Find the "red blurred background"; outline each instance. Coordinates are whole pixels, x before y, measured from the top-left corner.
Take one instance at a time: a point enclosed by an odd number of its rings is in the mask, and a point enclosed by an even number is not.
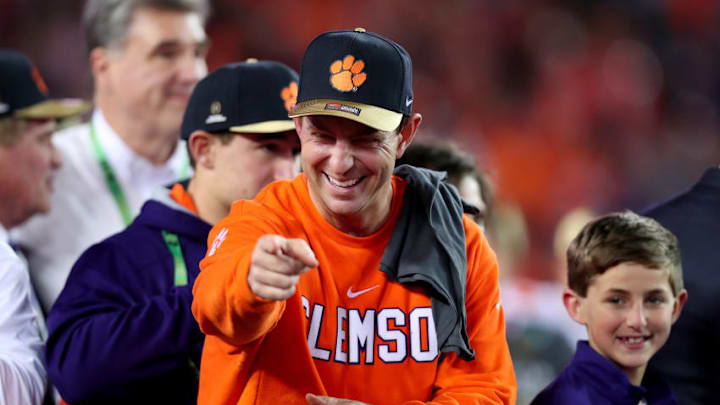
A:
[[[581,205],[602,213],[626,208],[639,210],[679,192],[697,181],[705,167],[720,163],[720,138],[718,117],[720,98],[720,2],[709,0],[576,1],[462,0],[267,1],[213,0],[214,13],[206,28],[212,43],[208,61],[211,70],[229,62],[251,58],[279,60],[299,70],[304,47],[321,31],[361,27],[388,36],[406,47],[414,62],[415,110],[425,116],[417,139],[450,139],[476,158],[480,168],[490,173],[501,201],[514,202],[524,211],[529,231],[530,253],[520,260],[518,272],[536,279],[552,278],[552,233],[561,215]],[[43,74],[54,96],[89,96],[91,87],[82,33],[79,24],[83,1],[0,0],[0,47],[14,47],[29,55]]]

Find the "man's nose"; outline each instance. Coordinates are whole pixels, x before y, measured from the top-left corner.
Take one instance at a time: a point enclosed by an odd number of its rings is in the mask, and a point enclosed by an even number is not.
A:
[[[352,149],[349,143],[345,141],[338,141],[332,148],[329,162],[332,173],[337,174],[343,174],[353,167],[354,163],[354,156],[352,152]]]

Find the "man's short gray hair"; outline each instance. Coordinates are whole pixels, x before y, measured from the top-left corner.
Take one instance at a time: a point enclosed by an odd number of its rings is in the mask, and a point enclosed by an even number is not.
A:
[[[126,37],[134,14],[137,9],[146,8],[185,12],[193,12],[198,14],[204,24],[210,12],[210,6],[208,0],[87,0],[84,10],[82,22],[86,39],[87,52],[91,52],[95,47],[103,47],[107,48],[120,44]]]

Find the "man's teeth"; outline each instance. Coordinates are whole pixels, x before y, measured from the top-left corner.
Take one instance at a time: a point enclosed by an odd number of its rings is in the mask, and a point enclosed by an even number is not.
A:
[[[345,188],[353,186],[359,182],[361,178],[351,179],[353,180],[348,180],[343,182],[336,180],[329,176],[327,176],[327,177],[331,184],[332,184],[339,187],[345,187]]]

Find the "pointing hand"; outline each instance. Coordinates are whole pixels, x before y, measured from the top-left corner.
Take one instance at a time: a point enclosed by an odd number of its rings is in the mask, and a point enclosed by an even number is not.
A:
[[[306,273],[313,267],[317,267],[319,264],[312,250],[306,241],[302,239],[288,239],[278,235],[264,235],[258,239],[253,251],[248,276],[248,283],[252,292],[259,297],[271,300],[285,300],[294,294],[300,274]]]

